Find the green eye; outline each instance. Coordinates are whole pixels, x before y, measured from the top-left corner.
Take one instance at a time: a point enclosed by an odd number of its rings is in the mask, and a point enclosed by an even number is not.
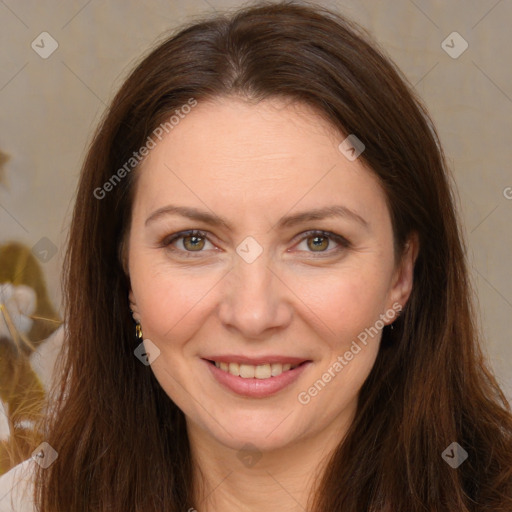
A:
[[[324,236],[320,236],[316,235],[316,236],[306,238],[308,247],[309,248],[313,250],[313,252],[322,252],[326,250],[324,249],[327,249],[329,245],[329,240],[328,238]]]
[[[205,238],[198,236],[194,235],[182,236],[183,241],[183,245],[187,250],[194,251],[201,251],[205,244]]]
[[[346,238],[331,232],[315,230],[303,233],[298,245],[300,251],[308,253],[318,253],[322,255],[331,255],[351,246],[350,242]],[[208,239],[208,233],[198,230],[190,230],[174,234],[163,240],[162,245],[163,246],[174,252],[180,252],[186,256],[192,253],[201,253],[206,248],[206,244],[210,244],[214,247]],[[300,245],[305,243],[306,247],[301,249]],[[182,241],[181,246],[176,243],[180,240]],[[336,247],[329,249],[332,243]]]
[[[210,243],[205,232],[197,230],[188,231],[177,233],[166,239],[162,242],[162,246],[166,247],[171,250],[186,253],[198,253],[202,252],[207,242]],[[178,240],[182,240],[181,247],[177,246]]]
[[[306,249],[299,249],[312,253],[319,253],[329,255],[339,252],[346,248],[350,247],[350,242],[345,238],[334,233],[323,231],[311,231],[303,234],[303,236],[297,247],[300,247],[302,243],[306,242]],[[328,249],[332,242],[336,246],[332,249]]]

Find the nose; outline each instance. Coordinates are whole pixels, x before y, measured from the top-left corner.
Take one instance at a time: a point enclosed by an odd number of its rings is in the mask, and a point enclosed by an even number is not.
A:
[[[232,270],[228,273],[223,281],[222,299],[218,310],[220,320],[226,328],[237,331],[246,339],[261,339],[269,335],[273,331],[286,328],[291,322],[293,310],[291,299],[293,295],[285,280],[269,261],[264,252],[261,256],[251,263],[248,263],[241,258],[237,257]]]

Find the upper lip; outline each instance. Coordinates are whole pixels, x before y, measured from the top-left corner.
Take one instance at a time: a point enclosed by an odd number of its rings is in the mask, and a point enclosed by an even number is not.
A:
[[[244,364],[257,366],[257,365],[277,363],[297,365],[309,360],[305,358],[280,355],[270,355],[254,357],[250,357],[245,355],[228,354],[214,355],[203,358],[211,361]]]

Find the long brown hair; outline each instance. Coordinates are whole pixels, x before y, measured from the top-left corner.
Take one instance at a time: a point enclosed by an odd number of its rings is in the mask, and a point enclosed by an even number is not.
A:
[[[512,417],[509,405],[482,356],[464,250],[444,155],[428,113],[403,76],[361,27],[325,8],[287,2],[252,6],[231,14],[216,15],[179,30],[149,53],[129,76],[114,99],[95,134],[80,176],[65,263],[65,306],[66,338],[59,395],[44,427],[45,439],[60,454],[55,464],[37,473],[36,494],[42,512],[141,511],[186,511],[191,505],[191,459],[183,414],[161,388],[150,369],[133,356],[136,343],[128,299],[129,279],[122,267],[123,239],[129,228],[137,167],[112,184],[107,193],[96,193],[144,145],[157,126],[188,101],[235,94],[258,101],[275,96],[309,104],[343,134],[354,134],[367,146],[361,157],[379,178],[387,197],[397,249],[401,252],[411,231],[419,233],[420,251],[415,267],[413,292],[393,331],[385,328],[376,362],[360,392],[357,414],[345,440],[333,454],[307,510],[335,512],[390,511],[512,511]],[[441,453],[456,441],[469,456],[456,470],[444,461]]]

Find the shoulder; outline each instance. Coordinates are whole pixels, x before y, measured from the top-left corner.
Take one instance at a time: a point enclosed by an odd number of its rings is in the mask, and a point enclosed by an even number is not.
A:
[[[28,459],[13,468],[6,473],[0,476],[0,512],[36,512],[33,499],[33,474],[35,461],[32,459]]]

